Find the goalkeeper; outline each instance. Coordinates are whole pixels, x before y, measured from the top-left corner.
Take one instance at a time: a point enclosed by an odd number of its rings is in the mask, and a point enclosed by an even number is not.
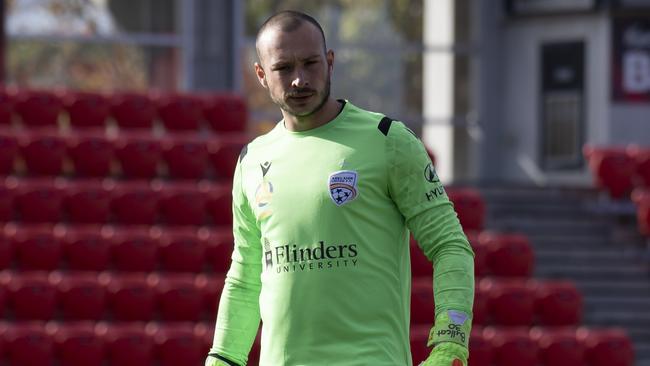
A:
[[[427,366],[467,366],[474,288],[473,254],[452,206],[421,142],[403,123],[357,107],[348,101],[330,98],[330,81],[334,63],[334,52],[326,48],[324,32],[314,19],[303,13],[287,11],[271,16],[259,30],[256,43],[259,60],[254,66],[259,81],[280,108],[283,118],[273,130],[249,143],[240,155],[233,180],[234,251],[220,302],[213,343],[205,365],[245,365],[259,326],[262,320],[260,366],[391,366],[412,364],[409,339],[411,277],[409,251],[409,233],[413,233],[423,251],[434,265],[435,324],[430,334],[431,355],[423,364]]]

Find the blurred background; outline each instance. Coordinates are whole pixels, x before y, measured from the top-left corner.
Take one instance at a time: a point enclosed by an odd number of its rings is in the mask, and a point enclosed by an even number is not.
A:
[[[423,138],[476,253],[476,292],[470,366],[643,366],[650,362],[650,0],[0,0],[0,181],[0,313],[0,365],[200,365],[212,341],[217,304],[231,252],[230,181],[239,150],[252,138],[271,129],[282,116],[254,75],[256,29],[274,12],[289,9],[305,11],[322,23],[328,46],[336,52],[331,95],[405,122]],[[433,319],[432,268],[412,240],[412,349],[415,364],[428,355],[425,343]],[[255,342],[249,364],[256,365],[260,345]]]

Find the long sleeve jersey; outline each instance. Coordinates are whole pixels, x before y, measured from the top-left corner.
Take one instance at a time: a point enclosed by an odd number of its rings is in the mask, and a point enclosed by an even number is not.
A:
[[[249,143],[240,155],[233,182],[234,251],[220,303],[212,351],[239,364],[245,364],[261,320],[262,324],[260,366],[353,366],[370,365],[379,366],[412,365],[409,338],[411,277],[408,234],[413,233],[423,251],[434,264],[435,314],[451,309],[471,314],[474,287],[473,254],[450,202],[421,141],[404,124],[340,101],[345,104],[338,116],[324,125],[304,132],[291,132],[280,122],[273,130]]]

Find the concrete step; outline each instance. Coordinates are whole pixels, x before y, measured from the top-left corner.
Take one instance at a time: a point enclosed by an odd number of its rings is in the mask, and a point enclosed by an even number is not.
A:
[[[541,278],[566,279],[568,278],[576,280],[598,280],[607,281],[614,278],[621,281],[634,281],[640,279],[650,279],[650,274],[644,268],[635,266],[631,267],[626,267],[602,265],[570,265],[548,264],[550,265],[538,266],[535,271],[535,276]]]
[[[647,311],[639,312],[627,312],[615,311],[611,309],[599,309],[597,310],[585,309],[583,324],[594,327],[614,327],[635,328],[640,327],[650,329],[650,314],[647,314]]]
[[[634,296],[650,296],[650,281],[639,280],[635,281],[618,282],[613,280],[605,281],[595,281],[591,279],[580,281],[576,281],[576,286],[580,289],[584,296],[592,296],[596,297],[603,296],[621,297]]]
[[[571,234],[559,235],[553,232],[549,232],[545,233],[539,233],[527,234],[528,237],[535,250],[547,249],[550,250],[571,248],[585,250],[607,249],[612,248],[612,246],[608,237],[603,235],[595,235],[591,233],[587,234]]]
[[[637,296],[616,297],[612,296],[585,296],[584,298],[585,310],[594,309],[592,310],[605,309],[615,311],[624,311],[632,313],[643,313],[650,309],[650,296],[637,295]]]
[[[599,264],[625,266],[636,263],[638,256],[638,252],[628,251],[623,251],[608,249],[607,248],[599,249],[589,248],[592,250],[587,250],[583,248],[575,249],[568,245],[565,249],[535,249],[536,266],[543,266],[547,263],[552,264],[564,264],[587,265],[591,264],[595,265]]]
[[[488,227],[503,231],[515,231],[522,232],[529,235],[533,234],[536,235],[547,233],[553,233],[557,235],[600,235],[605,236],[610,235],[612,229],[611,222],[606,220],[593,220],[589,219],[569,220],[545,220],[537,218],[519,217],[521,218],[506,218],[495,220],[487,219],[486,224]]]

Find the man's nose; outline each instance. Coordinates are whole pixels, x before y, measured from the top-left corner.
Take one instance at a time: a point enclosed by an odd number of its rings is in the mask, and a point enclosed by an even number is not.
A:
[[[308,85],[309,84],[305,77],[305,73],[301,70],[297,70],[291,83],[292,88],[293,87],[304,87]]]

